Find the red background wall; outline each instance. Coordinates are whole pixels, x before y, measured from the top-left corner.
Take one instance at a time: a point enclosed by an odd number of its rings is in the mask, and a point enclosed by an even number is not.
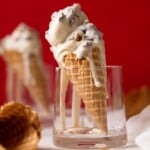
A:
[[[68,5],[72,5],[73,2],[79,2],[91,21],[104,33],[104,37],[106,45],[107,64],[112,65],[123,65],[123,71],[124,87],[126,92],[131,89],[140,86],[144,84],[150,85],[150,43],[150,0],[75,0],[77,1],[69,0],[5,0],[1,0],[0,5],[0,38],[4,37],[4,36],[10,32],[17,26],[19,22],[25,22],[36,29],[40,32],[43,45],[43,53],[45,62],[52,64],[55,66],[57,65],[52,55],[49,50],[49,45],[44,37],[44,32],[48,29],[48,25],[50,18],[51,13],[56,10],[66,7]],[[5,65],[2,59],[0,57],[0,100],[5,99],[5,89],[4,85],[5,81]]]

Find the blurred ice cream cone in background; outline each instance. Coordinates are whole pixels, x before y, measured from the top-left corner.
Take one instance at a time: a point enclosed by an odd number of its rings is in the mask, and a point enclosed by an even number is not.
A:
[[[32,97],[38,105],[48,112],[49,110],[49,101],[47,87],[46,74],[43,61],[42,59],[41,48],[41,44],[39,36],[37,32],[33,29],[23,23],[22,23],[18,25],[18,27],[11,33],[13,34],[8,35],[2,39],[1,44],[1,49],[2,55],[7,64],[8,68],[10,68],[8,74],[10,75],[13,71],[15,74],[23,84],[28,90]],[[13,90],[11,86],[9,90]],[[9,85],[12,83],[8,83]]]

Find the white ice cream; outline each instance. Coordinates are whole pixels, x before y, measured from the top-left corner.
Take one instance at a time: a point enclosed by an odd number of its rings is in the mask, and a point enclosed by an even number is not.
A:
[[[38,35],[37,32],[25,24],[24,23],[20,23],[14,31],[10,34],[3,38],[1,42],[1,45],[4,51],[5,48],[5,50],[16,51],[23,53],[27,55],[28,54],[34,54],[39,55],[39,52],[41,48],[40,40]]]
[[[78,4],[74,4],[73,6],[66,7],[66,8],[57,12],[55,12],[52,14],[51,21],[49,25],[49,29],[46,33],[46,38],[49,42],[49,43],[53,45],[57,45],[61,43],[65,42],[65,41],[69,34],[75,30],[79,25],[83,24],[84,21],[88,19],[87,18],[85,14],[81,10],[79,5]]]
[[[98,79],[94,62],[92,55],[92,51],[94,47],[99,47],[100,51],[100,58],[101,64],[102,66],[106,65],[105,56],[105,51],[104,47],[103,34],[97,30],[97,29],[94,24],[90,22],[85,14],[81,9],[80,5],[78,4],[74,4],[71,6],[67,7],[64,9],[53,13],[50,22],[48,31],[47,31],[45,36],[47,40],[51,45],[51,50],[53,53],[55,58],[59,64],[59,65],[63,66],[64,64],[64,56],[71,52],[75,54],[78,60],[84,58],[88,60],[90,64],[91,69],[95,86],[100,87],[101,85],[100,81]],[[78,41],[77,38],[81,38]]]

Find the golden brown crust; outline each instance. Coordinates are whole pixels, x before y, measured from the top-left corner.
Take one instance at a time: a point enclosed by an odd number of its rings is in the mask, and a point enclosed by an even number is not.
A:
[[[26,106],[24,106],[21,104],[20,104],[13,101],[6,104],[4,106],[0,107],[0,144],[4,146],[7,150],[11,150],[34,149],[37,147],[37,144],[40,138],[40,124],[39,119],[37,115],[38,114],[33,111],[32,111],[30,107]]]

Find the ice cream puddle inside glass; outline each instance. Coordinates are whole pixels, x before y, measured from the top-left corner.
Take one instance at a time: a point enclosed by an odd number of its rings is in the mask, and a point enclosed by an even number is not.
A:
[[[106,87],[106,82],[107,80],[105,67],[106,65],[105,48],[104,46],[103,33],[99,31],[95,25],[91,23],[85,13],[81,10],[81,6],[78,4],[74,4],[65,8],[53,13],[49,25],[49,29],[45,32],[45,37],[51,46],[50,49],[59,65],[60,71],[60,93],[59,101],[60,99],[59,110],[60,112],[58,120],[61,122],[60,129],[56,131],[56,140],[64,139],[63,141],[71,140],[70,136],[72,135],[77,138],[76,140],[81,137],[87,138],[94,137],[90,140],[96,140],[97,137],[105,137],[109,138],[110,135],[115,137],[116,132],[112,130],[108,130],[107,119],[107,103],[108,93]],[[73,84],[72,95],[71,110],[66,110],[66,105],[65,101],[66,95],[66,91],[69,83]],[[67,118],[69,112],[72,121],[68,123]],[[83,119],[85,115],[90,121],[88,122]],[[82,111],[81,102],[84,106],[85,112]],[[53,123],[57,124],[57,118]]]

